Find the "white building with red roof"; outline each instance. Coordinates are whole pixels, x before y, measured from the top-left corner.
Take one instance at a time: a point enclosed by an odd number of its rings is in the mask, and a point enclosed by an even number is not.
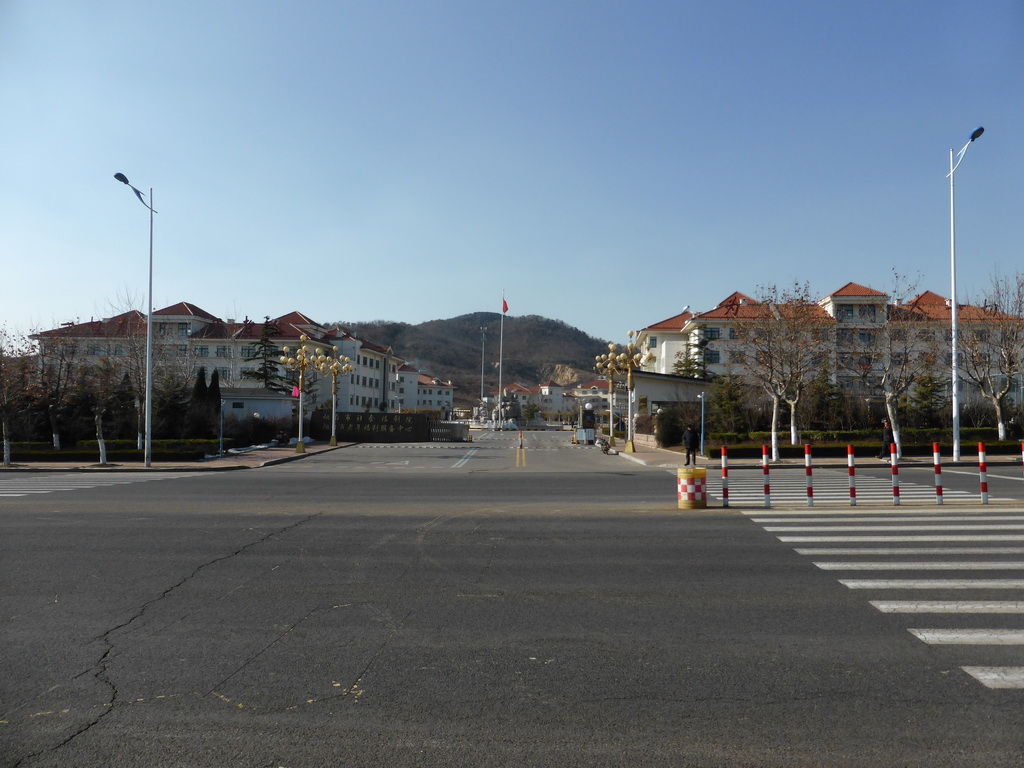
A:
[[[180,302],[153,312],[154,368],[156,377],[173,374],[187,381],[193,380],[202,365],[209,375],[216,370],[221,387],[230,388],[235,399],[239,390],[262,388],[264,384],[251,376],[260,363],[256,358],[260,338],[267,323],[275,350],[283,355],[284,346],[294,351],[307,336],[306,346],[331,354],[331,347],[350,359],[354,371],[338,379],[338,411],[397,411],[401,404],[397,372],[404,361],[389,347],[378,345],[350,334],[345,329],[325,327],[297,310],[266,321],[222,319],[188,302]],[[70,323],[32,335],[43,355],[72,353],[78,365],[112,365],[126,372],[133,381],[141,382],[145,371],[146,316],[134,310],[109,318],[81,323]],[[331,377],[307,368],[307,410],[332,400]],[[281,365],[281,375],[294,383],[298,374]],[[429,390],[446,390],[444,383],[425,387]],[[445,400],[445,395],[430,394],[435,401]],[[451,401],[451,385],[447,383],[449,409]]]

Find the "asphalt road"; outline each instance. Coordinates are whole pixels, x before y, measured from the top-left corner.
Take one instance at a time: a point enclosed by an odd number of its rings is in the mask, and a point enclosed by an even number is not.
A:
[[[0,492],[34,482],[24,496],[0,496],[0,567],[4,626],[0,766],[33,766],[1020,766],[1024,760],[1024,691],[990,687],[968,670],[1023,667],[1022,645],[937,643],[907,630],[986,628],[992,638],[1024,624],[1019,613],[903,615],[876,607],[880,597],[919,603],[921,588],[849,586],[857,579],[967,579],[961,568],[861,572],[864,563],[887,559],[982,563],[988,586],[929,588],[929,601],[1024,601],[1022,576],[1024,503],[908,508],[932,538],[948,538],[929,517],[957,514],[988,528],[950,534],[1008,537],[968,545],[945,539],[924,546],[947,554],[876,554],[889,543],[793,543],[792,538],[843,536],[901,539],[914,525],[883,505],[856,509],[869,522],[851,522],[849,506],[779,509],[677,510],[673,474],[570,445],[558,434],[528,436],[524,457],[509,434],[457,446],[356,446],[265,469],[209,473],[124,474],[116,486],[51,473],[0,478]],[[1000,497],[1022,499],[1020,483],[1008,478]],[[836,569],[821,561],[858,560]]]

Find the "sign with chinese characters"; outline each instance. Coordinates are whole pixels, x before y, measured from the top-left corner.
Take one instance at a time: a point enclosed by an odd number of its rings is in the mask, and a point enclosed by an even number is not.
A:
[[[337,413],[336,434],[339,442],[431,442],[430,422],[431,417],[426,414],[381,413],[375,412]],[[331,427],[330,414],[319,410],[314,415],[311,434],[325,433],[329,438]]]

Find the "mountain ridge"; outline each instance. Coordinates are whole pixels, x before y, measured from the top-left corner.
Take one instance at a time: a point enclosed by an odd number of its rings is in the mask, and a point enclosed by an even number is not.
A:
[[[378,345],[389,346],[412,366],[428,374],[454,382],[456,403],[466,405],[479,402],[482,369],[485,393],[490,394],[497,388],[499,346],[502,314],[494,312],[477,312],[446,319],[431,320],[416,324],[384,320],[336,323],[354,335]],[[502,348],[502,387],[516,382],[530,387],[551,380],[563,386],[593,375],[594,357],[607,351],[608,342],[593,337],[565,322],[536,315],[505,316]]]

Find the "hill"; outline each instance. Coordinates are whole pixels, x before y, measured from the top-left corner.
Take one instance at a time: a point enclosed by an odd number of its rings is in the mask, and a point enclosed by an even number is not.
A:
[[[482,361],[485,375],[485,388],[489,392],[496,388],[501,314],[492,312],[477,312],[449,319],[433,320],[416,325],[382,320],[367,322],[342,322],[336,323],[359,337],[376,344],[390,346],[411,365],[456,385],[456,402],[473,405],[479,400]],[[607,342],[595,338],[563,322],[534,315],[518,316],[505,315],[502,384],[517,382],[530,387],[550,379],[564,385],[593,375],[594,357],[607,351]]]

